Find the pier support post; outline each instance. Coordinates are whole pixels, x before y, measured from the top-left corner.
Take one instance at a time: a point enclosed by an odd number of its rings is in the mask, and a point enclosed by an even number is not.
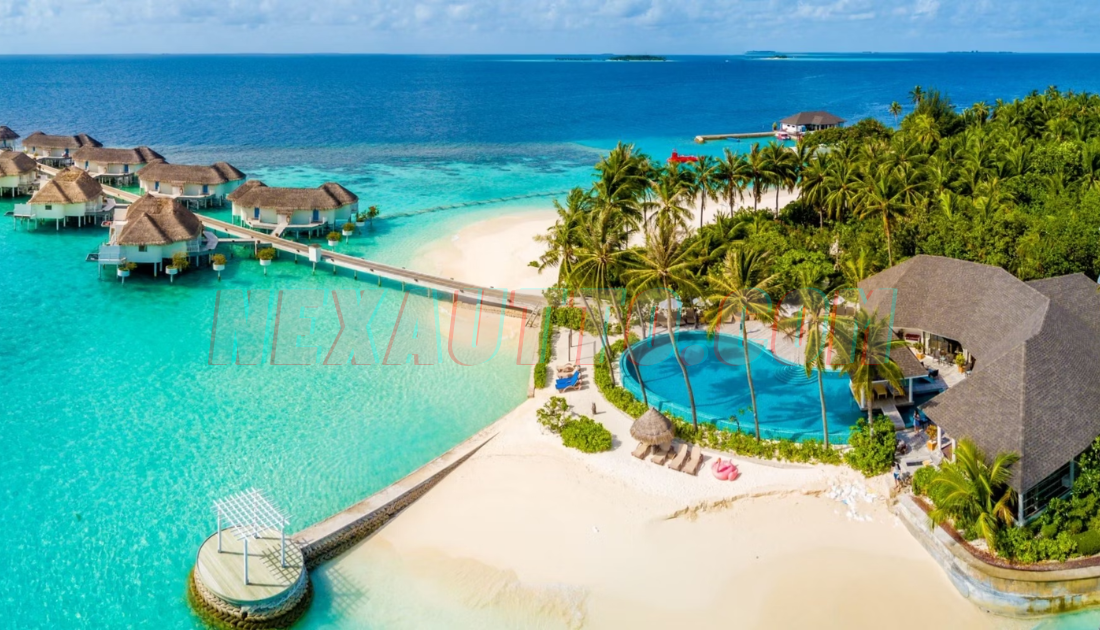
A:
[[[248,557],[249,553],[248,546],[248,539],[247,536],[244,540],[244,551],[243,558],[244,568],[243,572],[244,576],[244,581],[245,585],[249,585],[248,568]]]

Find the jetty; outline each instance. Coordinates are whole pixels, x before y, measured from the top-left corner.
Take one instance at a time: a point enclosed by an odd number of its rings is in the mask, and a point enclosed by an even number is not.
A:
[[[703,144],[707,142],[728,139],[737,139],[760,138],[770,137],[774,136],[774,131],[764,131],[760,132],[751,132],[705,135],[697,135],[694,139],[695,143]]]
[[[340,268],[351,271],[356,278],[360,273],[375,276],[380,285],[383,279],[398,283],[405,289],[410,285],[422,287],[429,290],[429,296],[436,291],[451,295],[454,302],[463,302],[523,310],[541,310],[546,301],[541,295],[511,291],[501,288],[483,287],[453,279],[418,272],[329,250],[323,250],[318,245],[302,243],[234,224],[201,214],[195,213],[206,229],[218,234],[223,234],[240,242],[251,242],[256,250],[265,245],[296,258],[301,257],[314,264],[330,264],[334,273]],[[132,204],[140,199],[139,195],[106,185],[102,187],[104,194]],[[38,170],[49,178],[57,175],[61,169],[39,164]]]

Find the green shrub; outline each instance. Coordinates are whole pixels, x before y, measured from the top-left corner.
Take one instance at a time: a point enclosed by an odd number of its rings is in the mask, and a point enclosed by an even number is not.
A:
[[[849,438],[849,444],[852,448],[848,452],[845,457],[846,462],[853,468],[870,477],[888,472],[893,466],[896,446],[895,430],[892,422],[884,416],[878,416],[874,418],[873,433],[869,431],[867,421],[862,417],[852,429]]]
[[[554,396],[540,409],[536,413],[538,423],[556,434],[560,434],[565,425],[569,422],[568,410],[569,406],[565,398],[558,396]]]
[[[546,307],[543,311],[539,336],[539,361],[534,368],[533,383],[536,389],[545,388],[548,384],[548,363],[553,359],[552,334],[553,307]]]
[[[261,260],[273,260],[276,256],[276,250],[272,247],[267,247],[257,250],[256,257]]]
[[[595,332],[596,328],[594,324],[590,320],[584,308],[580,307],[567,306],[554,309],[553,314],[553,322],[555,326],[580,331],[583,325],[587,330]]]
[[[912,490],[915,495],[927,496],[931,481],[937,476],[937,469],[931,466],[923,466],[916,471],[913,475],[912,482]]]
[[[1036,538],[1031,530],[1025,527],[1002,527],[994,540],[996,552],[1003,557],[1022,563],[1029,564],[1046,561],[1064,562],[1076,553],[1078,549],[1076,540],[1065,532],[1060,533],[1055,539]]]
[[[1076,545],[1078,554],[1085,556],[1091,556],[1100,553],[1100,531],[1094,530],[1087,530],[1072,537]]]
[[[604,452],[612,449],[612,433],[601,424],[583,415],[574,419],[567,421],[561,431],[562,442],[567,447],[574,448],[586,453]]]

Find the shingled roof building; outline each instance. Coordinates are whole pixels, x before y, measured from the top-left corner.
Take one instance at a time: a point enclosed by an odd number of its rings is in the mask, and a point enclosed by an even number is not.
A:
[[[33,157],[39,160],[54,166],[65,166],[73,164],[71,153],[83,147],[102,147],[101,143],[85,134],[68,136],[49,135],[37,130],[23,140],[24,151]]]
[[[1025,283],[1001,268],[941,257],[917,256],[860,282],[868,308],[884,316],[893,311],[893,328],[906,335],[919,335],[926,349],[963,353],[967,376],[923,406],[924,413],[950,436],[970,438],[988,454],[1013,451],[1022,455],[1011,483],[1020,495],[1019,520],[1035,515],[1052,499],[1068,492],[1076,473],[1075,460],[1100,433],[1100,297],[1095,283],[1081,273]]]
[[[0,125],[0,150],[15,150],[20,135],[8,127]]]
[[[17,216],[21,211],[25,217],[36,221],[53,219],[58,230],[70,218],[75,218],[78,226],[95,222],[108,213],[112,212],[115,204],[114,200],[104,195],[102,185],[83,170],[75,167],[70,167],[61,171],[51,179],[42,185],[26,204],[26,210],[20,211],[17,207]]]
[[[316,188],[287,188],[269,187],[259,180],[250,180],[229,196],[233,210],[233,216],[254,229],[269,230],[278,235],[287,230],[312,232],[352,220],[358,212],[358,197],[348,189],[336,183],[326,183]]]
[[[21,152],[5,150],[0,152],[0,195],[9,194],[13,197],[17,195],[28,194],[33,186],[37,173],[37,162],[29,156]]]
[[[199,207],[220,206],[224,204],[228,195],[237,189],[246,179],[246,174],[226,162],[219,162],[209,166],[172,164],[162,161],[153,161],[139,171],[137,175],[142,192],[156,196],[178,199],[187,206]]]
[[[116,212],[110,230],[108,242],[100,247],[98,263],[103,264],[121,264],[127,262],[152,264],[155,276],[163,267],[165,262],[178,253],[184,253],[196,263],[204,256],[211,256],[219,240],[211,233],[205,231],[199,218],[178,200],[167,197],[157,197],[146,194],[128,207]]]
[[[845,120],[828,112],[822,111],[811,111],[807,112],[799,112],[780,121],[781,131],[793,134],[798,134],[841,126]]]
[[[131,184],[136,173],[150,163],[165,159],[160,154],[145,146],[129,149],[109,148],[86,146],[74,151],[71,156],[74,162],[95,178],[109,183],[126,185]]]

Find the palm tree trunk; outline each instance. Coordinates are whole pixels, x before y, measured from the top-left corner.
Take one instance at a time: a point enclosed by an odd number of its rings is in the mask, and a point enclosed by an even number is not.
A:
[[[604,349],[604,359],[607,365],[612,386],[616,385],[610,356],[611,352],[606,333],[606,329],[602,317],[602,310],[599,317],[595,316],[583,291],[579,291],[586,310],[596,323],[599,330],[599,337]]]
[[[665,289],[668,295],[667,301],[668,311],[666,318],[669,324],[667,329],[673,351],[678,364],[682,372],[689,399],[691,408],[693,428],[698,428],[696,405],[687,369],[679,354],[674,332],[671,323],[672,308],[671,291],[666,284]]]
[[[780,187],[777,183],[776,188],[776,201],[775,214],[777,218],[779,214],[779,203],[780,191]]]
[[[752,378],[749,351],[749,347],[747,339],[747,316],[743,312],[741,327],[743,351],[744,351],[746,372],[747,376],[754,419],[755,437],[758,442],[761,438],[760,429],[755,390]]]
[[[893,267],[892,252],[892,246],[889,221],[888,215],[884,212],[884,227],[888,250],[888,257],[889,267]]]
[[[706,193],[705,189],[701,195],[700,208],[700,230],[703,226],[704,217],[705,213]]]
[[[635,358],[630,340],[630,322],[623,319],[622,310],[617,300],[612,296],[612,302],[616,311],[616,315],[623,327],[626,350],[631,362],[635,367],[637,379],[639,383],[643,397],[643,401],[648,408],[648,401],[644,381],[641,372],[641,367]]]
[[[818,376],[819,396],[821,405],[824,445],[827,449],[830,445],[829,440],[827,413],[825,396],[823,384],[823,371],[820,366],[817,368]]]

